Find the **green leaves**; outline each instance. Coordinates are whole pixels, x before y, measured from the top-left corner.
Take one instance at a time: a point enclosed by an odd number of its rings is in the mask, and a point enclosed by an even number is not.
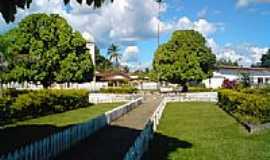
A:
[[[261,62],[261,66],[264,67],[270,67],[270,48],[267,53],[263,55],[262,54]]]
[[[4,50],[6,55],[11,55],[9,68],[5,75],[7,75],[7,81],[26,81],[41,82],[46,87],[47,87],[54,82],[81,82],[90,81],[93,76],[93,66],[90,54],[87,52],[86,45],[86,41],[84,40],[79,32],[73,32],[72,28],[68,24],[65,19],[55,14],[48,15],[44,14],[34,14],[27,17],[20,22],[17,28],[16,28],[4,35],[4,41],[7,47],[8,48]]]
[[[211,51],[206,45],[206,41],[203,36],[199,33],[195,31],[189,30],[184,31],[177,31],[173,33],[172,37],[168,42],[164,44],[159,47],[155,54],[153,65],[154,70],[158,79],[168,81],[175,83],[180,83],[184,84],[188,81],[195,80],[201,80],[208,77],[212,75],[212,71],[213,71],[216,59],[215,55]]]

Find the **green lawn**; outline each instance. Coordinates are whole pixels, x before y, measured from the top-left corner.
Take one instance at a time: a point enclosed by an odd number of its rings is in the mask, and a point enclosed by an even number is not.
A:
[[[17,121],[16,125],[22,125],[33,124],[37,125],[41,124],[52,125],[60,127],[64,126],[71,125],[84,122],[90,119],[102,114],[103,113],[121,105],[121,103],[114,103],[112,104],[99,104],[95,105],[85,108],[76,109],[71,111],[69,111],[62,113],[50,115],[34,119],[18,122]]]
[[[5,126],[6,127],[0,130],[0,155],[7,152],[24,145],[52,134],[60,131],[66,128],[76,124],[84,122],[104,113],[105,112],[110,110],[121,105],[121,103],[115,103],[111,104],[101,104],[90,106],[86,108],[82,108],[69,111],[63,113],[55,114],[50,115],[37,118],[18,122],[14,124]]]
[[[266,130],[255,135],[250,134],[239,124],[231,117],[224,112],[214,104],[208,103],[198,102],[196,103],[176,103],[168,104],[165,111],[152,145],[150,151],[144,155],[144,159],[151,159],[158,160],[162,159],[181,160],[270,160],[270,130]]]

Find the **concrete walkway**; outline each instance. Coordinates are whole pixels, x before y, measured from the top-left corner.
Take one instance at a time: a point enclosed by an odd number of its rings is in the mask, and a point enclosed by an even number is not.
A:
[[[142,104],[137,108],[131,111],[114,122],[110,125],[102,129],[95,134],[91,136],[87,139],[78,144],[69,151],[64,153],[55,159],[64,160],[119,160],[123,159],[125,154],[133,143],[136,138],[140,133],[140,132],[144,127],[150,117],[158,106],[162,99],[162,97],[150,95],[145,96]]]

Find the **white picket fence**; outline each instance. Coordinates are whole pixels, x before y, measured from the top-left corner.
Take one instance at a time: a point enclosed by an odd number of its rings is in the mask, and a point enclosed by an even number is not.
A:
[[[88,82],[84,83],[70,83],[69,85],[66,83],[53,83],[51,86],[51,88],[56,89],[85,89],[91,91],[98,91],[102,88],[108,88],[108,82]],[[3,88],[15,88],[19,90],[27,89],[30,90],[34,90],[43,89],[43,86],[40,84],[36,84],[28,82],[19,83],[17,82],[9,82],[11,83],[4,84],[0,84]]]
[[[148,150],[150,143],[154,136],[154,133],[156,130],[166,106],[168,102],[181,102],[194,101],[213,102],[217,102],[218,98],[218,96],[216,92],[207,92],[202,93],[187,93],[174,96],[167,96],[163,98],[163,99],[153,114],[144,128],[144,129],[136,139],[133,144],[129,149],[124,158],[124,160],[140,160],[144,153]]]
[[[166,96],[165,98],[167,102],[184,102],[193,101],[210,102],[218,102],[218,93],[216,92],[199,92],[197,93],[182,93],[178,95],[176,95]]]
[[[17,150],[8,153],[4,155],[0,155],[0,160],[48,160],[53,159],[62,152],[68,150],[77,143],[85,139],[97,131],[110,123],[114,120],[122,116],[131,110],[135,108],[141,104],[143,98],[139,98],[134,100],[115,109],[88,121],[84,123],[73,126],[63,130],[63,131],[59,132],[42,139],[36,141],[32,143],[17,149]]]
[[[96,104],[103,103],[113,103],[122,102],[126,102],[136,99],[141,96],[134,94],[114,94],[98,93],[90,93],[89,96],[89,102],[92,103]]]

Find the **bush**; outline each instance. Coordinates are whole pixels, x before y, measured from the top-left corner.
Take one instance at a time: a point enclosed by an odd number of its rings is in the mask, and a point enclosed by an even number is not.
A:
[[[1,95],[4,96],[9,96],[13,98],[15,98],[22,94],[28,93],[32,91],[30,90],[19,90],[12,88],[8,88],[10,89],[2,89],[1,91]]]
[[[270,121],[270,97],[266,96],[262,97],[262,95],[258,94],[251,94],[243,92],[239,92],[225,89],[226,90],[220,90],[219,93],[219,103],[221,108],[237,117],[240,121],[244,122],[253,123],[262,123]]]
[[[57,113],[62,112],[73,109],[89,106],[88,91],[84,90],[38,90],[22,94],[19,94],[14,103],[11,103],[7,97],[3,100],[0,99],[0,114],[7,114],[8,116],[1,120],[6,122],[9,120],[6,118],[20,119],[20,120],[32,117],[36,117],[53,113]]]
[[[101,88],[100,92],[103,93],[116,93],[120,94],[129,93],[137,93],[138,91],[138,89],[133,87],[110,87],[108,88]]]
[[[208,88],[194,87],[189,87],[188,90],[188,92],[212,92],[213,90],[214,89]]]
[[[11,109],[10,106],[12,102],[12,101],[11,97],[7,96],[3,96],[1,97],[0,98],[0,121],[2,121],[6,119],[10,118],[11,113]]]

